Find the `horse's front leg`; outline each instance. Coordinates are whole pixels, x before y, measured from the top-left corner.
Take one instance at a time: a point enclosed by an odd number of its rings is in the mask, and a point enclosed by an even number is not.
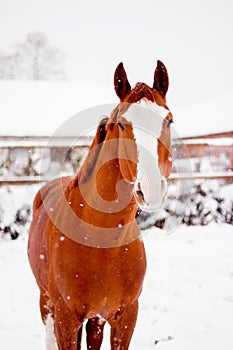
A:
[[[95,318],[89,319],[86,326],[87,342],[87,349],[95,350],[99,350],[101,346],[103,338],[103,329],[106,322],[104,319],[101,319],[97,317]]]
[[[74,350],[81,349],[81,341],[79,331],[82,326],[82,324],[79,320],[76,312],[71,310],[64,304],[58,304],[55,306],[54,315],[54,325],[56,338],[57,342],[58,350]]]
[[[135,326],[137,318],[138,308],[138,301],[137,301],[133,304],[132,304],[124,310],[124,312],[113,320],[109,321],[111,328],[111,350],[127,350],[129,347],[131,339]]]

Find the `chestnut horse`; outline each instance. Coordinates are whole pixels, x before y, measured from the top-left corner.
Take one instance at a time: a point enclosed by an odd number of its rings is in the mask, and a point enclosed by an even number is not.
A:
[[[101,347],[104,323],[108,322],[111,329],[111,350],[128,350],[136,322],[138,310],[138,299],[141,292],[146,268],[146,259],[143,245],[135,218],[138,208],[150,211],[163,204],[167,190],[166,180],[170,173],[172,164],[171,158],[170,127],[172,116],[166,104],[166,95],[168,88],[168,73],[163,63],[158,61],[154,76],[154,83],[152,88],[143,83],[138,83],[131,89],[123,64],[119,63],[114,76],[114,84],[116,93],[120,99],[120,103],[113,110],[109,118],[105,118],[101,121],[82,167],[76,176],[57,179],[45,185],[36,195],[33,207],[33,217],[30,229],[28,251],[30,264],[40,290],[40,308],[42,319],[46,326],[47,334],[47,349],[72,350],[81,349],[82,324],[86,321],[86,340],[88,349],[97,350]]]

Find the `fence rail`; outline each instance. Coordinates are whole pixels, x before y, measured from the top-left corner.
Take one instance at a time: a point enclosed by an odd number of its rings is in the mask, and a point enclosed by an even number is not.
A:
[[[92,136],[69,137],[13,137],[4,137],[0,136],[0,148],[5,148],[9,149],[14,148],[12,149],[19,148],[50,148],[54,147],[59,148],[75,146],[78,147],[85,147],[89,146],[93,138]]]
[[[173,173],[171,175],[168,179],[169,182],[181,181],[186,180],[199,180],[197,179],[204,180],[231,180],[233,183],[233,173],[231,172],[232,173],[224,172],[226,173],[220,172],[222,173],[210,173],[212,174],[204,173],[199,173],[187,174],[183,173],[179,174]],[[54,179],[56,177],[46,176],[17,176],[13,177],[0,177],[0,186],[9,185],[31,185],[35,184],[44,183]]]
[[[85,153],[85,149],[89,146],[92,140],[92,136],[86,137],[80,137],[76,138],[72,137],[56,137],[50,138],[45,136],[43,137],[6,137],[0,136],[0,151],[2,151],[2,156],[0,155],[0,160],[2,163],[2,169],[0,169],[2,176],[0,176],[0,186],[9,185],[29,185],[47,182],[57,177],[56,173],[52,171],[44,171],[43,174],[50,173],[50,176],[42,175],[28,175],[31,174],[41,174],[38,170],[38,160],[41,156],[41,152],[45,150],[50,150],[46,154],[46,162],[49,157],[51,161],[50,165],[61,162],[60,155],[62,155],[62,166],[68,164],[72,163],[73,168],[67,167],[62,168],[66,174],[77,170],[76,164],[81,160]],[[220,172],[219,171],[203,172],[189,172],[186,170],[188,172],[178,173],[172,172],[168,180],[170,182],[190,180],[227,180],[233,183],[233,171],[229,171],[225,170]],[[19,157],[19,164],[22,160],[22,168],[27,167],[27,172],[21,173],[15,172],[15,163]],[[67,151],[66,150],[72,148],[72,152],[66,160]],[[221,169],[230,169],[232,168],[224,163]],[[80,151],[79,157],[77,159],[76,150]],[[193,169],[198,169],[195,162]],[[7,167],[3,166],[3,162],[7,164]],[[178,158],[177,159],[182,161],[182,157]],[[64,162],[64,157],[67,162]],[[180,167],[180,170],[185,168]],[[17,150],[22,153],[16,152]]]
[[[220,179],[218,180],[232,179],[233,181],[233,172],[211,172],[213,173],[199,172],[201,173],[193,172],[195,173],[186,174],[188,173],[183,173],[175,174],[177,173],[172,173],[169,178],[168,181],[187,180],[194,180],[198,179],[202,180],[213,180]]]
[[[38,176],[16,176],[14,177],[9,177],[3,178],[5,177],[0,177],[0,186],[9,185],[29,185],[36,184],[40,183],[47,182],[54,179],[54,177]]]

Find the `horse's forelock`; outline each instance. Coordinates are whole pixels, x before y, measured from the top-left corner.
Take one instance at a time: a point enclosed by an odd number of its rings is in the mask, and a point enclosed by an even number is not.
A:
[[[136,103],[142,99],[146,99],[152,102],[154,102],[155,101],[156,91],[152,88],[147,85],[148,84],[138,82],[135,86],[130,92],[127,96],[124,102],[131,103]]]

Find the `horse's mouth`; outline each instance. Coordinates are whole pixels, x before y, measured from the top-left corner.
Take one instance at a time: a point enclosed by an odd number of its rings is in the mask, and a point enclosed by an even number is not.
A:
[[[136,188],[135,191],[135,196],[136,200],[139,205],[140,206],[144,206],[146,204],[145,197],[143,193],[141,188],[141,184],[139,183],[138,183]]]
[[[138,182],[135,187],[134,194],[134,196],[140,210],[150,213],[156,212],[158,210],[162,208],[166,199],[167,189],[166,192],[163,184],[161,184],[161,187],[164,192],[162,195],[161,200],[156,203],[148,203],[144,194],[142,190],[140,182]]]
[[[137,201],[141,204],[145,203],[144,196],[143,192],[141,190],[137,190],[135,194],[136,194]]]

